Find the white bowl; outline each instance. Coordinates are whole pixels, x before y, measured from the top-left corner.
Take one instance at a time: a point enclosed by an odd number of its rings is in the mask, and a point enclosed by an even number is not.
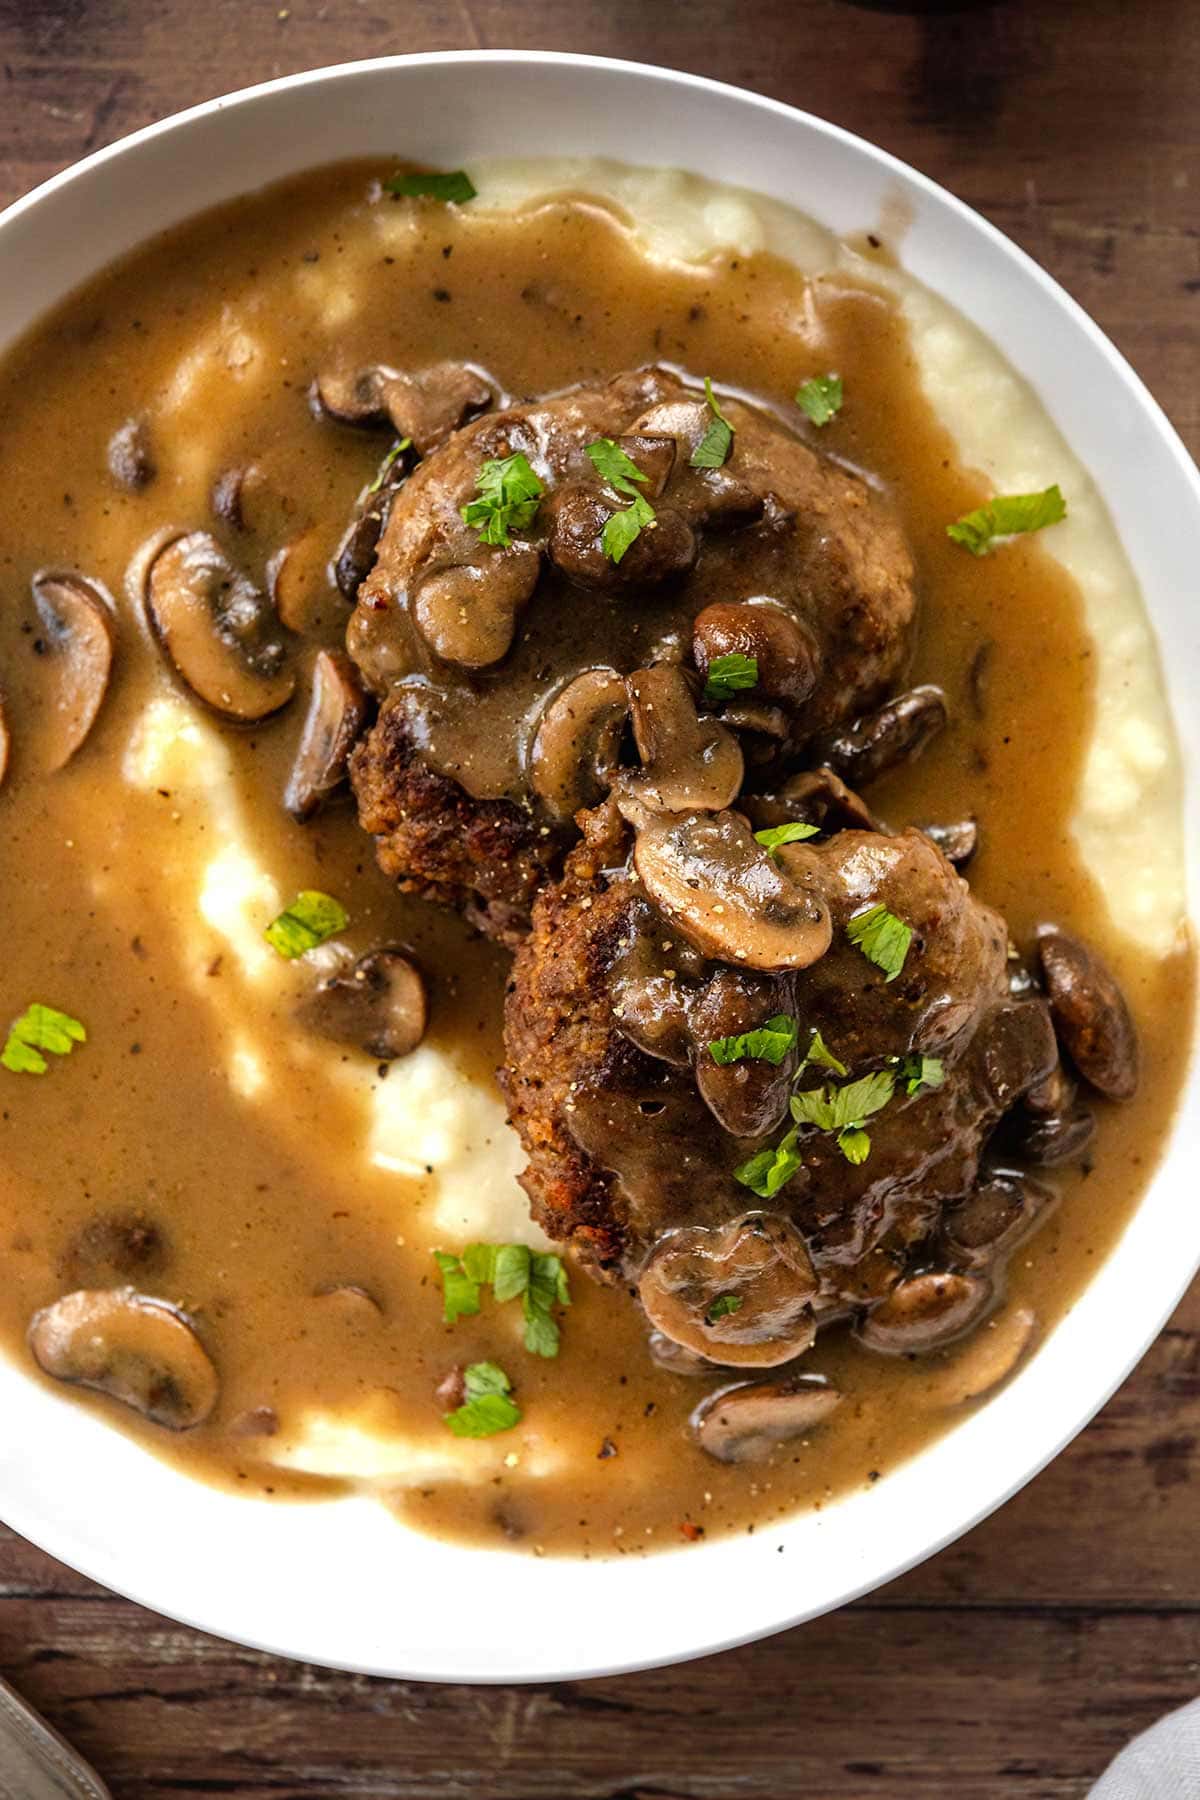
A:
[[[151,1607],[230,1638],[320,1663],[391,1675],[462,1682],[580,1677],[697,1656],[813,1617],[897,1575],[975,1524],[1030,1478],[1087,1423],[1157,1334],[1200,1262],[1194,1167],[1200,1143],[1200,1092],[1192,1081],[1164,1163],[1118,1245],[1067,1318],[998,1398],[874,1488],[770,1530],[640,1560],[566,1561],[455,1547],[413,1535],[368,1499],[291,1507],[226,1496],[189,1480],[12,1366],[0,1365],[0,1514],[59,1559]],[[1193,571],[1200,534],[1200,477],[1156,404],[1102,333],[1038,267],[974,213],[890,157],[824,122],[733,88],[655,68],[555,54],[467,52],[386,59],[302,74],[211,102],[134,135],[52,180],[0,216],[0,347],[112,258],[150,234],[237,193],[330,159],[403,153],[452,168],[481,155],[593,154],[693,170],[800,206],[839,232],[870,228],[898,195],[913,214],[903,245],[906,266],[983,329],[1029,380],[1106,498],[1169,656],[1166,675],[1189,776],[1200,764],[1200,637]],[[1187,841],[1200,845],[1195,778],[1187,781]]]

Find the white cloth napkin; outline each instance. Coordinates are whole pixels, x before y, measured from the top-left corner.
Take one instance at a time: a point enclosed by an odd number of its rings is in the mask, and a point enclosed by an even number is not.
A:
[[[1200,1700],[1195,1700],[1162,1719],[1128,1744],[1093,1788],[1089,1800],[1196,1800],[1200,1793]]]

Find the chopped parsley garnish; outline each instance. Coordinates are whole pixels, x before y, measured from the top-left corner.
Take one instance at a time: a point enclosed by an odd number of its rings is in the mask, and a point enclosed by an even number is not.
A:
[[[611,515],[606,522],[601,535],[601,542],[604,553],[613,563],[619,564],[628,550],[643,530],[656,524],[656,514],[648,502],[640,494],[625,508]]]
[[[903,968],[913,935],[912,928],[881,904],[876,904],[853,916],[846,925],[846,934],[852,944],[861,950],[864,956],[883,971],[889,982],[898,977]]]
[[[778,1066],[795,1046],[798,1035],[797,1022],[793,1016],[780,1014],[769,1019],[764,1026],[739,1034],[726,1036],[709,1042],[708,1048],[715,1062],[720,1065],[729,1065],[744,1060],[762,1060]]]
[[[769,855],[774,858],[778,849],[788,844],[806,840],[818,835],[820,827],[808,822],[792,821],[779,826],[759,830],[754,833],[755,840],[767,850]]]
[[[714,394],[710,378],[706,376],[704,380],[705,395],[712,417],[702,438],[693,451],[689,460],[692,467],[711,469],[723,466],[729,456],[734,430],[723,414]]]
[[[397,460],[412,444],[411,438],[405,437],[396,442],[388,452],[380,466],[375,478],[366,490],[369,496],[378,493],[382,488]]]
[[[510,1397],[512,1384],[505,1372],[496,1363],[482,1362],[469,1365],[464,1372],[465,1401],[457,1409],[443,1415],[444,1422],[455,1436],[470,1438],[482,1438],[510,1429],[520,1422],[521,1411]]]
[[[809,1124],[824,1132],[836,1134],[839,1149],[849,1162],[859,1164],[866,1160],[870,1150],[870,1137],[863,1128],[866,1120],[889,1103],[894,1093],[895,1075],[889,1068],[869,1074],[839,1089],[829,1085],[793,1095],[790,1101],[791,1114],[798,1124]]]
[[[69,1056],[76,1043],[87,1042],[87,1031],[81,1022],[51,1006],[35,1002],[11,1025],[0,1059],[4,1067],[12,1072],[43,1075],[48,1067],[43,1050],[58,1056]]]
[[[815,1064],[828,1068],[834,1073],[844,1077],[848,1074],[847,1068],[828,1048],[819,1029],[813,1028],[810,1043],[802,1068],[810,1064]]]
[[[703,696],[705,700],[712,702],[728,701],[737,693],[751,690],[758,684],[758,658],[733,652],[717,656],[709,663]]]
[[[1038,530],[1061,521],[1066,517],[1066,502],[1058,485],[1054,484],[1040,492],[1017,495],[997,496],[946,527],[947,535],[978,557],[987,554],[995,539]]]
[[[787,1132],[778,1145],[759,1152],[733,1171],[735,1179],[762,1198],[773,1198],[801,1167],[801,1159],[796,1150],[797,1133],[794,1128]]]
[[[843,402],[843,384],[840,375],[832,373],[825,376],[812,377],[804,382],[796,393],[795,400],[813,424],[820,427],[830,422],[841,409]]]
[[[326,941],[344,928],[348,922],[348,914],[339,901],[321,891],[307,890],[298,894],[296,898],[265,930],[264,935],[279,955],[289,960],[300,957]]]
[[[586,446],[586,454],[599,475],[619,493],[630,498],[629,506],[611,515],[604,526],[601,538],[604,555],[618,565],[641,531],[656,524],[656,513],[638,489],[650,479],[616,442],[607,438],[601,438]]]
[[[460,204],[475,199],[477,191],[464,170],[447,172],[399,172],[383,183],[384,190],[394,197],[427,197],[443,202]]]
[[[714,1324],[722,1318],[737,1312],[744,1305],[744,1296],[733,1294],[722,1294],[717,1297],[709,1307],[705,1315],[706,1322],[710,1325]]]
[[[904,1086],[909,1096],[915,1096],[922,1088],[937,1089],[943,1085],[945,1078],[944,1064],[942,1059],[918,1053],[909,1053],[899,1059],[896,1080]]]
[[[478,531],[481,541],[494,546],[509,547],[511,529],[525,529],[533,522],[543,491],[542,484],[523,453],[517,452],[503,459],[488,459],[482,464],[476,482],[478,496],[460,508],[462,518]]]
[[[524,1341],[526,1349],[537,1356],[557,1356],[561,1334],[552,1308],[571,1305],[566,1271],[562,1259],[553,1254],[531,1251],[526,1245],[476,1243],[467,1247],[459,1257],[443,1251],[433,1252],[442,1277],[444,1322],[452,1324],[460,1317],[479,1313],[482,1287],[490,1286],[497,1302],[504,1303],[520,1297],[525,1323]]]

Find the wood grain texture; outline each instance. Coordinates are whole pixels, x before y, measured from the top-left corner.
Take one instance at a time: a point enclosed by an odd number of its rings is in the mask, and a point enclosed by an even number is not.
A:
[[[1193,1293],[1139,1370],[1078,1442],[1008,1506],[961,1543],[863,1604],[763,1644],[678,1669],[591,1683],[483,1690],[388,1683],[330,1673],[227,1647],[111,1597],[0,1530],[0,1667],[94,1762],[120,1800],[214,1794],[241,1800],[440,1800],[468,1794],[496,1800],[933,1800],[1077,1800],[1124,1739],[1200,1689],[1200,1553],[1195,1526],[1200,1434],[1200,1295]],[[165,113],[235,86],[327,62],[416,48],[540,47],[629,56],[720,77],[817,111],[904,157],[975,205],[1055,274],[1129,355],[1195,452],[1200,451],[1200,10],[1192,0],[1031,0],[909,8],[826,0],[302,0],[0,0],[0,203],[82,155]]]

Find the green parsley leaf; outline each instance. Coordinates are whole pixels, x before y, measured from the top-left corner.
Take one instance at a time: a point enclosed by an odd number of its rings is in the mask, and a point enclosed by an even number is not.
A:
[[[478,496],[460,508],[461,515],[467,524],[477,529],[482,542],[495,546],[509,547],[511,529],[526,529],[535,517],[543,491],[542,484],[523,453],[517,452],[505,458],[484,460],[476,480]]]
[[[944,1064],[942,1059],[918,1053],[908,1053],[899,1060],[897,1080],[903,1083],[909,1096],[913,1096],[923,1088],[936,1089],[943,1085],[945,1078]]]
[[[557,1356],[560,1340],[559,1327],[552,1314],[554,1305],[569,1306],[570,1300],[566,1272],[561,1258],[552,1253],[531,1253],[530,1279],[523,1296],[523,1310],[525,1322],[524,1344],[530,1353],[546,1357]]]
[[[851,1127],[840,1132],[837,1139],[838,1146],[846,1160],[854,1165],[861,1165],[869,1156],[871,1144],[869,1135],[863,1128]]]
[[[320,891],[307,890],[300,892],[290,906],[265,928],[264,936],[281,957],[290,960],[297,958],[323,943],[343,929],[348,922],[348,914],[338,900]]]
[[[715,657],[709,664],[703,695],[704,699],[711,702],[728,701],[735,693],[752,690],[758,682],[758,658],[732,652]]]
[[[847,1067],[828,1049],[818,1028],[813,1028],[810,1043],[805,1059],[805,1064],[815,1064],[829,1068],[833,1072],[843,1077],[848,1073]]]
[[[705,1315],[706,1322],[711,1325],[716,1323],[719,1319],[737,1312],[744,1305],[744,1296],[733,1294],[721,1294],[713,1301]]]
[[[12,1072],[41,1075],[47,1072],[48,1065],[41,1051],[48,1051],[57,1056],[69,1056],[75,1044],[88,1041],[86,1029],[80,1021],[44,1003],[34,1002],[11,1024],[0,1060],[0,1064]]]
[[[456,1436],[470,1438],[486,1437],[511,1428],[520,1422],[521,1411],[509,1397],[512,1384],[503,1370],[491,1361],[468,1365],[464,1373],[465,1402],[455,1410],[443,1415],[445,1424]]]
[[[388,452],[380,466],[375,478],[366,490],[368,496],[376,494],[381,490],[392,468],[403,453],[411,447],[412,441],[408,436],[397,441]]]
[[[985,556],[996,538],[1035,531],[1059,522],[1066,517],[1066,502],[1058,485],[1054,484],[1040,492],[1017,495],[997,496],[946,527],[947,535],[977,557]]]
[[[773,858],[780,847],[795,842],[807,840],[819,834],[820,827],[808,822],[792,821],[776,827],[762,829],[754,833],[755,840],[766,849]]]
[[[480,1309],[480,1285],[465,1268],[463,1260],[449,1253],[435,1250],[434,1257],[442,1276],[443,1304],[443,1318],[446,1323],[454,1324],[459,1317],[477,1315]]]
[[[532,1259],[532,1254],[527,1246],[520,1244],[510,1244],[495,1247],[494,1265],[491,1280],[494,1296],[498,1303],[505,1303],[526,1293],[530,1283]]]
[[[611,515],[606,522],[601,535],[602,547],[606,556],[615,564],[619,563],[643,529],[653,526],[656,522],[655,511],[640,494],[631,502],[630,506]]]
[[[778,1145],[761,1151],[733,1171],[736,1180],[763,1198],[773,1198],[801,1167],[801,1159],[796,1150],[797,1132],[793,1129],[788,1132]]]
[[[866,958],[882,970],[889,982],[897,978],[902,971],[913,936],[912,929],[880,903],[853,915],[846,927],[846,934],[852,944],[859,948]]]
[[[480,1286],[490,1285],[494,1279],[497,1253],[497,1246],[485,1243],[474,1243],[467,1246],[462,1253],[462,1264],[468,1278]]]
[[[823,426],[832,420],[841,409],[843,402],[843,384],[840,375],[833,373],[825,376],[813,377],[805,381],[796,393],[795,400],[815,426]]]
[[[619,492],[627,496],[637,497],[641,486],[650,479],[613,439],[601,438],[586,446],[586,453],[600,476]]]
[[[764,1026],[742,1033],[723,1037],[709,1042],[708,1047],[714,1061],[719,1065],[728,1065],[744,1060],[764,1060],[778,1067],[796,1044],[798,1033],[797,1021],[791,1015],[775,1015]]]
[[[420,172],[398,173],[383,183],[384,190],[394,197],[426,197],[445,202],[460,204],[476,198],[477,191],[464,170],[449,172]]]
[[[717,468],[723,466],[728,457],[732,443],[733,429],[723,414],[715,397],[710,378],[706,376],[704,380],[705,393],[708,406],[713,416],[701,440],[693,451],[689,459],[691,466],[699,468]]]

